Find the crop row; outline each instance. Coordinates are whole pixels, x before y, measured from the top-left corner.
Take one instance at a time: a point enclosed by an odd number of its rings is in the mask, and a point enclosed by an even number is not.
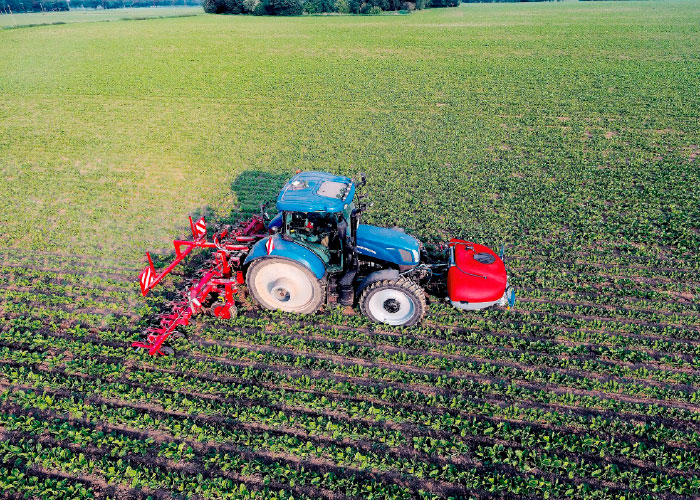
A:
[[[527,352],[586,359],[597,359],[630,363],[644,363],[652,371],[655,365],[666,365],[676,368],[694,368],[700,365],[700,344],[678,341],[622,336],[586,330],[559,330],[541,326],[535,334],[533,325],[529,328],[524,324],[500,324],[496,321],[483,320],[480,328],[462,328],[458,330],[425,326],[414,328],[410,331],[394,331],[383,328],[369,329],[348,328],[323,321],[313,323],[297,321],[279,322],[272,328],[262,325],[259,320],[239,316],[231,323],[229,328],[262,328],[273,331],[311,331],[318,333],[371,342],[375,339],[383,341],[389,337],[396,337],[391,343],[402,346],[418,345],[422,343],[430,349],[435,345],[442,346],[434,350],[455,353],[468,346],[490,346]],[[663,353],[679,353],[673,357]]]
[[[84,452],[50,441],[50,446],[45,446],[36,439],[20,438],[12,440],[0,442],[0,460],[11,463],[17,468],[31,469],[37,466],[43,470],[54,470],[78,476],[86,475],[102,478],[108,482],[126,485],[132,489],[140,490],[144,494],[152,494],[159,489],[166,489],[186,493],[187,498],[197,495],[207,498],[246,499],[255,499],[266,500],[274,498],[282,500],[295,498],[308,499],[305,495],[292,495],[283,490],[271,491],[266,488],[259,491],[248,489],[245,484],[237,482],[227,477],[208,476],[193,474],[186,470],[178,469],[171,464],[172,469],[160,468],[145,461],[117,458],[107,455],[93,455],[86,451]]]
[[[606,346],[572,345],[557,343],[515,341],[519,347],[534,343],[535,352],[514,349],[506,345],[507,337],[492,336],[491,342],[457,343],[397,334],[371,333],[359,330],[332,327],[306,326],[292,327],[279,324],[270,329],[273,333],[245,327],[207,328],[201,333],[202,337],[231,341],[241,340],[253,344],[283,346],[294,339],[328,340],[334,343],[341,341],[350,345],[391,349],[399,348],[413,353],[426,353],[433,355],[469,357],[553,368],[590,372],[594,378],[604,375],[625,378],[692,385],[700,385],[700,375],[686,371],[674,371],[656,368],[653,364],[663,361],[654,359],[646,351],[630,351]],[[690,361],[681,360],[685,366],[700,369],[700,358],[692,358]],[[634,368],[628,363],[646,363]],[[487,346],[494,343],[502,345],[492,348]],[[282,342],[276,342],[276,337],[283,337]],[[677,367],[678,363],[674,361],[673,366]]]
[[[322,337],[345,340],[367,342],[371,345],[376,345],[378,341],[385,345],[417,350],[426,350],[437,353],[503,360],[524,363],[530,362],[555,368],[579,370],[629,378],[659,380],[689,385],[696,384],[696,376],[686,371],[679,372],[652,368],[648,362],[665,364],[675,368],[697,368],[699,362],[697,357],[685,357],[689,355],[696,355],[700,350],[700,344],[643,339],[634,343],[646,350],[630,350],[618,345],[626,339],[600,335],[597,339],[611,341],[617,346],[591,345],[586,346],[540,340],[529,340],[520,336],[507,336],[501,333],[493,334],[488,332],[499,324],[485,320],[481,323],[483,334],[478,331],[462,332],[456,343],[448,340],[451,336],[449,330],[430,328],[416,329],[420,336],[388,332],[383,334],[381,329],[370,335],[364,330],[356,332],[347,328],[319,330],[315,327],[302,326],[295,322],[286,327],[283,322],[276,330],[284,331],[288,328],[299,329],[300,333],[322,333]],[[681,351],[684,357],[656,355],[653,359],[648,351]],[[257,326],[266,321],[238,319],[230,327],[248,324]],[[237,335],[249,341],[262,334],[247,329]],[[616,364],[617,360],[627,363],[646,363],[638,368]],[[569,337],[578,341],[587,340],[587,336],[575,335],[570,331]],[[22,319],[10,319],[7,324],[22,324]],[[36,322],[30,327],[34,329],[41,328],[41,324]],[[497,349],[490,349],[487,345],[495,345]],[[229,328],[230,335],[236,334]],[[614,363],[604,362],[607,358]],[[71,316],[66,312],[66,319]],[[557,338],[564,336],[557,333]],[[521,350],[534,351],[529,353]]]
[[[593,264],[578,262],[571,262],[564,266],[556,266],[545,263],[535,268],[530,265],[514,265],[509,260],[508,267],[513,269],[518,278],[518,282],[524,285],[543,284],[554,282],[610,283],[614,285],[625,285],[642,288],[662,285],[670,289],[678,289],[677,287],[699,286],[700,281],[690,279],[687,270],[667,270],[655,268],[616,266],[608,268]]]
[[[686,390],[663,386],[647,385],[633,381],[602,380],[595,377],[570,373],[527,368],[514,365],[500,365],[494,362],[437,356],[402,350],[381,349],[365,345],[297,337],[287,335],[275,336],[265,335],[265,344],[278,348],[281,355],[296,353],[303,353],[311,357],[340,355],[346,358],[411,367],[421,370],[445,372],[454,376],[471,375],[494,377],[499,379],[518,380],[569,387],[589,391],[597,391],[622,394],[636,397],[683,401],[693,403],[700,400],[700,393],[692,388]],[[231,349],[237,349],[243,341],[249,356],[257,349],[254,335],[250,342],[243,340],[246,336],[232,331],[228,331],[216,340],[226,337],[235,339],[235,344],[219,342],[218,346],[232,346]],[[263,345],[259,350],[266,350]]]
[[[700,304],[689,301],[673,300],[680,297],[665,293],[655,299],[649,298],[631,298],[624,289],[618,290],[606,287],[606,293],[601,294],[599,289],[592,286],[586,287],[578,287],[574,290],[566,290],[554,288],[526,287],[522,286],[517,288],[524,301],[520,302],[521,306],[525,302],[546,300],[556,302],[564,302],[572,304],[594,305],[608,309],[608,315],[612,312],[619,310],[625,315],[629,310],[641,314],[656,314],[673,313],[696,317],[700,314]]]
[[[247,359],[258,362],[301,369],[323,370],[334,375],[354,378],[365,377],[376,380],[382,380],[394,384],[409,384],[408,390],[417,389],[423,384],[430,394],[437,388],[442,391],[447,390],[457,391],[465,396],[458,398],[464,402],[469,400],[464,398],[503,397],[518,399],[519,394],[526,398],[531,394],[537,394],[539,400],[569,404],[591,408],[596,407],[607,408],[612,405],[617,411],[625,410],[637,414],[664,415],[668,418],[687,420],[696,420],[697,416],[692,412],[678,408],[670,408],[653,404],[633,404],[591,396],[572,398],[567,395],[555,392],[539,391],[502,382],[484,383],[441,375],[434,375],[348,363],[340,363],[326,359],[303,356],[277,355],[273,353],[263,353],[237,348],[227,348],[225,353],[235,353],[234,359],[243,361]],[[124,356],[133,357],[118,342],[113,346],[72,341],[67,339],[57,338],[53,339],[36,334],[31,336],[24,335],[24,340],[36,339],[32,344],[34,349],[49,345],[62,349],[72,350],[77,356],[91,358],[102,356],[113,358],[116,366]],[[242,369],[236,366],[204,363],[197,369],[203,373],[224,374],[227,369],[235,376]],[[213,344],[199,351],[203,354],[210,354],[220,355],[224,349]],[[358,388],[375,398],[384,391],[374,390],[364,384]],[[195,369],[190,365],[199,361],[177,358],[177,364],[186,366],[185,370]],[[187,343],[182,346],[196,353],[198,347]],[[10,342],[13,337],[23,344],[22,334],[6,337]],[[266,368],[266,373],[275,374],[280,368]],[[419,405],[428,398],[419,396]],[[448,408],[452,404],[450,398],[446,398]],[[288,379],[286,383],[298,383]],[[380,387],[387,387],[385,382]],[[446,397],[438,394],[442,398]]]
[[[555,326],[541,327],[527,323],[501,322],[487,317],[474,323],[474,327],[453,329],[424,326],[405,333],[374,327],[372,336],[399,346],[409,346],[413,344],[419,348],[424,340],[436,352],[474,352],[476,347],[463,346],[464,343],[474,346],[492,346],[563,356],[581,358],[586,361],[571,361],[571,363],[593,363],[590,370],[595,371],[608,366],[607,371],[620,369],[603,363],[595,363],[591,358],[647,364],[629,376],[646,378],[643,373],[648,370],[654,377],[658,374],[662,379],[684,383],[684,375],[670,373],[666,374],[651,367],[647,363],[652,362],[676,368],[697,369],[699,362],[700,344],[679,340],[665,340],[659,336],[618,335],[595,330],[570,328],[564,329]],[[129,325],[121,321],[126,317],[103,317],[85,312],[55,311],[48,313],[44,308],[35,308],[29,317],[55,321],[79,323],[104,327],[105,323]],[[260,319],[237,319],[230,327],[247,326],[261,327],[269,323],[270,317]],[[25,322],[20,316],[6,320],[8,326]],[[281,325],[279,329],[303,327],[304,323],[293,320],[288,327]],[[361,333],[349,334],[352,338],[373,340]],[[27,310],[16,304],[12,309],[27,315]],[[332,323],[328,315],[320,318],[321,324]],[[40,323],[35,323],[29,328],[36,329],[42,328]],[[682,354],[672,356],[661,354],[665,352]],[[515,357],[517,353],[500,355]],[[204,318],[198,317],[197,321],[202,322]],[[391,334],[398,339],[392,341]]]
[[[603,465],[544,453],[538,453],[510,445],[497,444],[490,446],[477,446],[472,452],[486,464],[515,467],[524,471],[535,468],[553,473],[570,477],[583,476],[600,479],[626,483],[628,488],[643,489],[658,493],[669,491],[679,494],[685,494],[696,490],[698,483],[696,478],[658,474],[641,473],[638,469],[623,470],[612,464]],[[302,457],[310,455],[323,459],[331,460],[340,465],[364,468],[373,467],[383,470],[399,465],[404,473],[409,472],[418,477],[433,478],[463,485],[468,488],[485,484],[483,476],[491,478],[492,474],[484,470],[479,475],[476,468],[461,470],[453,465],[439,467],[435,465],[403,459],[392,459],[367,449],[361,452],[351,447],[341,447],[328,443],[321,447],[311,441],[304,442],[281,435],[276,438],[269,432],[251,434],[239,428],[232,436],[235,443],[244,443],[247,449],[257,449],[261,446],[266,449],[296,454]],[[199,425],[195,428],[200,437],[206,437],[205,428]],[[578,483],[584,493],[590,493],[590,486],[586,483]],[[512,486],[505,482],[509,489],[515,493],[523,493],[522,489],[511,490]],[[46,397],[41,398],[48,404],[52,404],[54,399]],[[132,446],[143,446],[140,440]],[[122,454],[123,446],[118,452],[112,455]],[[222,439],[219,429],[218,440]],[[574,494],[575,489],[568,494]]]
[[[176,376],[159,372],[131,371],[125,380],[132,380],[136,383],[132,389],[138,397],[142,397],[141,386],[155,388],[171,387],[177,389],[180,393],[187,392],[188,407],[181,409],[188,412],[191,408],[197,408],[201,411],[208,407],[203,400],[195,404],[196,394],[208,394],[225,396],[231,399],[224,411],[220,408],[216,412],[225,411],[227,415],[232,413],[238,418],[259,419],[266,415],[263,409],[247,406],[242,409],[238,407],[237,401],[242,398],[248,400],[252,398],[270,404],[275,403],[295,407],[313,402],[317,395],[304,392],[294,393],[258,385],[241,386],[236,384],[236,380],[228,380],[220,375],[216,381],[188,376]],[[547,435],[544,442],[531,441],[537,434],[526,428],[523,432],[530,440],[526,446],[542,446],[549,447],[556,441],[566,450],[581,452],[596,453],[605,450],[612,454],[617,453],[628,454],[632,450],[637,459],[653,460],[668,465],[675,463],[680,469],[694,463],[693,455],[680,451],[664,452],[664,447],[641,445],[637,442],[627,443],[611,440],[614,446],[594,435]],[[449,422],[447,428],[443,429],[452,432],[458,430],[460,435],[478,435],[485,429],[494,429],[493,422],[462,421],[456,430],[453,422]],[[374,431],[369,434],[360,430],[360,437],[373,437],[385,442],[397,444],[400,440],[400,434]],[[312,429],[329,426],[334,432],[348,429],[337,422],[326,421],[322,417],[321,422],[314,419]],[[112,386],[118,392],[110,397],[132,398],[128,389],[120,388],[121,381],[116,383],[104,385],[105,390]],[[81,372],[102,377],[114,375],[115,365],[107,365],[108,373],[103,370],[95,374],[93,369],[89,368]],[[452,453],[466,451],[448,442],[447,452],[438,448],[431,450],[437,453]],[[91,387],[83,387],[88,382],[73,380],[71,387],[78,382],[85,390],[96,390]],[[331,402],[323,396],[318,403],[323,408]],[[336,402],[331,408],[337,410],[344,402]],[[514,435],[498,436],[503,439],[514,439]],[[426,415],[419,415],[418,422],[425,421]],[[358,427],[354,426],[352,434],[357,437]],[[95,363],[84,362],[80,365],[95,365]],[[309,419],[299,419],[300,424]],[[377,415],[377,408],[371,414]]]
[[[500,365],[485,361],[428,355],[404,350],[378,349],[373,345],[312,339],[305,337],[282,335],[275,336],[261,332],[249,331],[218,330],[215,336],[265,344],[297,351],[328,353],[373,361],[379,361],[459,373],[472,373],[494,377],[545,383],[554,383],[579,389],[621,393],[636,396],[650,397],[660,399],[678,399],[692,403],[698,397],[694,392],[631,382],[608,380],[604,382],[597,379],[563,372],[525,369],[518,366]],[[646,368],[635,370],[627,366],[611,365],[589,360],[579,361],[569,358],[554,358],[539,354],[528,355],[522,352],[499,349],[461,347],[460,355],[476,356],[480,359],[500,359],[520,364],[531,363],[567,370],[598,371],[616,376],[635,379],[641,376],[692,385],[695,381],[694,376],[686,373],[657,371]],[[386,340],[394,340],[398,337],[386,336]]]

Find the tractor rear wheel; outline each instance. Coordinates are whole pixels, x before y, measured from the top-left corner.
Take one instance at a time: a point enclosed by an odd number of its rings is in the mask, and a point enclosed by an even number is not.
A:
[[[395,280],[380,280],[370,284],[363,291],[359,299],[360,308],[362,313],[373,321],[396,326],[411,326],[420,322],[423,318],[427,308],[424,291],[418,284],[405,277],[400,277]]]
[[[267,309],[304,314],[312,314],[320,308],[324,300],[324,289],[321,283],[309,269],[293,260],[274,257],[268,257],[254,261],[247,270],[246,280],[249,291],[255,300],[263,307]]]

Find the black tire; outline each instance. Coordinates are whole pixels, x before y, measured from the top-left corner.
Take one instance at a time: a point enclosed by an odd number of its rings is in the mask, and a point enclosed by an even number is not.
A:
[[[394,326],[412,326],[422,321],[427,309],[424,290],[415,282],[405,277],[400,277],[395,280],[379,280],[369,285],[363,290],[359,299],[360,311],[366,316],[373,321]]]
[[[278,310],[300,314],[313,314],[324,304],[325,292],[323,285],[310,270],[301,264],[290,259],[274,257],[266,257],[254,261],[248,269],[246,276],[247,287],[255,301],[264,308],[271,310]]]

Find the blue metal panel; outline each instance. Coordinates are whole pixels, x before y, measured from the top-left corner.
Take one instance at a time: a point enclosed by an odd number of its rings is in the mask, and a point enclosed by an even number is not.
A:
[[[381,269],[383,270],[376,271],[368,275],[360,284],[357,288],[355,292],[358,297],[364,288],[377,281],[384,280],[397,280],[399,277],[399,271],[395,269]]]
[[[244,266],[246,266],[256,259],[269,257],[276,257],[287,258],[295,261],[307,267],[318,279],[322,279],[326,275],[326,270],[322,260],[315,254],[311,251],[294,242],[285,241],[280,235],[274,235],[265,238],[257,242],[250,251],[244,262]],[[272,241],[272,249],[268,254],[268,241]]]
[[[343,211],[346,205],[350,204],[353,200],[355,192],[355,186],[350,178],[322,172],[302,172],[293,177],[280,191],[277,201],[277,210],[282,211],[329,213],[337,213]],[[343,194],[342,198],[325,196],[319,193],[319,189],[326,182],[347,184],[348,188]]]
[[[369,257],[394,263],[401,266],[414,265],[419,263],[420,255],[420,245],[417,239],[403,232],[381,227],[361,224],[358,228],[357,233],[357,249],[359,254]]]
[[[283,223],[283,215],[280,211],[268,224],[268,230],[274,229],[275,228],[280,229]]]

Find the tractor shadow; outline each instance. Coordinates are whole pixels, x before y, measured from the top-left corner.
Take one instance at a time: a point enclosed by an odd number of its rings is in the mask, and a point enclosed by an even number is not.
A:
[[[228,216],[218,217],[220,223],[236,223],[240,220],[248,218],[255,214],[259,214],[261,210],[261,204],[268,203],[268,210],[273,217],[275,212],[274,205],[279,192],[286,182],[293,176],[295,172],[275,173],[254,170],[242,172],[231,185],[231,190],[237,200],[237,205]]]
[[[207,219],[209,236],[215,227],[226,224],[236,224],[240,221],[261,213],[261,204],[268,202],[268,213],[274,217],[276,213],[274,206],[278,193],[285,183],[294,175],[293,171],[286,173],[274,173],[254,170],[242,172],[231,184],[231,191],[235,199],[235,205],[229,213],[218,212],[210,206],[199,207],[187,214],[194,222],[203,216]],[[175,257],[175,252],[171,249],[169,253],[152,253],[153,262],[157,269],[167,266]],[[181,226],[176,227],[173,232],[173,239],[189,239],[191,236],[189,224],[185,223]]]

